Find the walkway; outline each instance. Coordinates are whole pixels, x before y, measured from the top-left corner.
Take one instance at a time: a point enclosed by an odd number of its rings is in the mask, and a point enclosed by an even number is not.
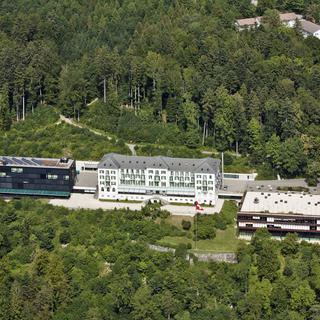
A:
[[[82,129],[86,129],[93,133],[93,134],[101,136],[105,136],[109,141],[110,139],[111,141],[112,137],[106,133],[102,132],[96,130],[86,126],[78,122],[76,122],[72,119],[66,117],[61,114],[60,115],[60,121],[64,122],[68,124]],[[135,144],[133,144],[125,143],[127,147],[128,147],[132,154],[132,155],[136,155],[135,146]]]
[[[93,194],[72,193],[70,199],[51,199],[49,203],[56,206],[62,206],[71,209],[101,209],[106,210],[121,209],[140,210],[144,206],[144,202],[118,202],[100,201],[95,198]],[[161,209],[169,211],[172,215],[183,216],[189,216],[193,217],[196,214],[194,206],[174,205],[170,205],[161,206]],[[223,204],[223,200],[219,199],[216,207],[205,207],[203,214],[213,214],[220,211]]]

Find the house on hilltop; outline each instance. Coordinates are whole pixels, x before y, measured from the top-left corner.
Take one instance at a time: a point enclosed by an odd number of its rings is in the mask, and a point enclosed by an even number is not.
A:
[[[263,18],[262,16],[258,16],[258,17],[242,19],[238,19],[235,24],[238,31],[247,30],[253,29],[260,26],[262,23]],[[295,26],[297,19],[299,22],[302,18],[303,17],[292,12],[288,12],[290,13],[281,13],[279,14],[279,18],[282,24],[285,26],[292,28]]]
[[[301,25],[302,33],[304,37],[313,36],[319,39],[320,39],[320,25],[318,25],[312,22],[303,19],[300,21]]]

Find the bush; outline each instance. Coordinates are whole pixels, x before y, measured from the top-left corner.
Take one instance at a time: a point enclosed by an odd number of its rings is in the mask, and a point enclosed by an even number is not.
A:
[[[281,187],[277,187],[277,190],[281,191],[285,191],[300,192],[309,192],[309,188],[304,187],[300,186],[285,186]]]
[[[185,258],[188,252],[188,246],[185,244],[179,244],[176,249],[175,251],[175,255],[176,257]]]
[[[60,234],[59,239],[60,243],[62,244],[66,244],[70,242],[71,240],[71,236],[69,232],[68,231],[64,231]]]
[[[188,231],[189,229],[190,231],[191,226],[191,222],[186,220],[182,220],[181,225],[182,223],[182,227],[183,229]]]
[[[227,228],[228,223],[226,219],[220,214],[218,214],[214,216],[215,220],[215,226],[217,229],[224,230]]]
[[[197,231],[197,235],[198,239],[211,239],[215,238],[216,234],[215,225],[215,219],[213,215],[202,215],[198,214],[196,218],[197,220],[196,224],[197,224],[194,232],[196,233]]]

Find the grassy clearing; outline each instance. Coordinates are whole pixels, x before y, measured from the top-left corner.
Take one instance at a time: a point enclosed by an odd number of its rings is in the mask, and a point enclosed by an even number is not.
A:
[[[218,230],[215,238],[211,240],[199,240],[197,244],[197,250],[195,246],[195,242],[192,238],[184,237],[165,237],[157,242],[161,245],[165,246],[176,247],[180,244],[186,244],[190,243],[192,247],[192,251],[203,252],[235,252],[239,243],[242,241],[237,238],[236,232],[236,228],[234,226],[230,226],[225,230]]]
[[[177,227],[182,230],[182,221],[186,220],[191,222],[191,227],[189,231],[185,231],[185,236],[167,236],[158,241],[160,245],[172,247],[176,247],[180,244],[190,244],[192,248],[192,251],[203,252],[235,252],[239,243],[242,241],[237,238],[235,220],[236,213],[237,211],[237,207],[235,203],[231,201],[225,201],[224,205],[221,212],[223,214],[232,222],[225,230],[216,229],[216,237],[213,239],[202,240],[198,240],[197,245],[197,249],[195,244],[193,232],[194,228],[194,218],[187,216],[171,216],[166,219],[166,222]]]

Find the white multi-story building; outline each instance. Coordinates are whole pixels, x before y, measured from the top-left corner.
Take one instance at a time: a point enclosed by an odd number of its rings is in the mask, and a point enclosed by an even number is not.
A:
[[[250,238],[258,228],[267,228],[272,235],[279,238],[283,237],[289,232],[297,233],[302,238],[311,241],[320,241],[320,195],[316,195],[288,192],[247,192],[242,202],[241,208],[237,215],[237,221],[240,238]]]
[[[218,197],[217,190],[221,184],[220,167],[220,160],[211,158],[197,159],[173,158],[160,156],[154,157],[132,156],[128,156],[111,153],[104,156],[98,166],[98,195],[100,200],[130,200],[143,201],[151,199],[161,199],[168,202],[193,203],[196,201],[214,206]]]

